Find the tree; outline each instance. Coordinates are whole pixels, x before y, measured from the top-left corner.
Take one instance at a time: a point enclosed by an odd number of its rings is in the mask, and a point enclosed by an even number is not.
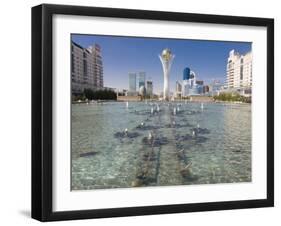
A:
[[[91,89],[85,89],[84,92],[85,97],[90,100],[116,100],[117,98],[117,96],[115,92],[110,90],[100,90],[94,91]]]
[[[216,100],[225,101],[238,101],[247,103],[251,103],[251,97],[246,97],[241,95],[237,93],[221,93],[218,95],[214,96],[215,101]]]

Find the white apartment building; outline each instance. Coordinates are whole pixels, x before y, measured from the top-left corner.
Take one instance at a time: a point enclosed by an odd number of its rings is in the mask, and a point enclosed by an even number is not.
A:
[[[103,88],[103,67],[101,54],[101,50],[100,46],[96,44],[86,49],[82,47],[74,42],[71,42],[71,68],[72,90],[72,94],[79,94],[83,93],[84,89],[98,90]]]
[[[227,63],[227,70],[226,68],[227,74],[227,78],[226,82],[228,90],[229,89],[242,89],[251,88],[252,84],[252,52],[249,52],[244,55],[241,55],[233,50],[229,51],[229,55]]]
[[[182,95],[182,85],[180,81],[176,81],[176,86],[175,97],[180,98]]]

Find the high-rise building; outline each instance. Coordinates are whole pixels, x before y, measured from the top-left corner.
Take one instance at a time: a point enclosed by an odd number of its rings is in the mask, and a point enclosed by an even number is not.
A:
[[[223,85],[220,81],[216,80],[212,81],[209,85],[209,94],[211,94],[213,96],[217,95],[222,91],[224,86]]]
[[[180,82],[178,81],[176,81],[176,92],[181,92],[182,90],[182,86]]]
[[[182,95],[182,84],[178,81],[176,81],[176,88],[175,97],[180,98]]]
[[[146,81],[146,73],[144,72],[139,72],[138,81],[138,88],[137,86],[138,90],[143,86],[144,87],[145,87]]]
[[[252,54],[253,53],[249,52],[244,55],[242,55],[237,52],[236,53],[234,49],[229,52],[229,56],[228,58],[226,72],[227,70],[227,78],[226,82],[228,90],[229,89],[250,88],[251,88],[252,84]]]
[[[136,82],[137,74],[135,73],[129,73],[129,88],[128,92],[131,94],[135,94],[137,90],[136,89]]]
[[[137,72],[132,72],[130,73],[129,74],[129,89],[127,95],[130,96],[137,96],[141,90],[141,86],[142,87],[145,87],[143,89],[145,89],[147,94],[146,79],[146,73],[144,72],[135,73]]]
[[[146,83],[146,94],[151,97],[153,96],[153,82],[151,80],[147,80]]]
[[[190,68],[186,67],[183,71],[183,80],[189,80],[190,76]]]
[[[93,55],[93,60],[94,64],[93,71],[96,76],[94,78],[95,82],[99,88],[104,86],[103,81],[103,66],[101,52],[101,47],[97,44],[95,44],[95,45],[88,48],[88,49]]]
[[[196,76],[195,72],[191,71],[189,73],[189,77],[184,77],[189,79],[183,80],[182,85],[182,97],[186,97],[192,95],[198,95],[203,93],[203,85],[200,84],[204,82],[203,81],[199,81],[198,80],[199,84],[197,83]]]
[[[183,80],[182,85],[182,95],[180,96],[185,97],[189,96],[189,91],[191,87],[190,86],[189,80]]]
[[[202,80],[196,80],[196,82],[198,94],[203,94],[204,93],[203,89],[204,85],[204,81]]]
[[[72,90],[72,94],[79,94],[83,93],[84,89],[88,89],[97,90],[103,88],[103,67],[101,53],[101,47],[96,44],[86,49],[76,43],[72,41],[71,44],[71,68]]]
[[[209,86],[208,85],[204,85],[203,88],[203,92],[204,94],[209,93]]]

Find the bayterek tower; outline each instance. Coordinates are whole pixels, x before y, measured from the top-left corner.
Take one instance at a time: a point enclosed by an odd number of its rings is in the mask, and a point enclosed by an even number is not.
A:
[[[163,70],[164,80],[163,95],[163,99],[168,101],[169,99],[170,94],[169,89],[169,81],[170,71],[173,60],[175,56],[175,55],[172,54],[170,49],[166,48],[167,49],[164,49],[159,57],[162,64]]]

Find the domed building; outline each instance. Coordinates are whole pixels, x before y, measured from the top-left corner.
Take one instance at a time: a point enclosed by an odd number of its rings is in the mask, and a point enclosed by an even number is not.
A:
[[[139,90],[139,92],[140,96],[144,97],[146,94],[146,88],[143,86],[141,86]]]

